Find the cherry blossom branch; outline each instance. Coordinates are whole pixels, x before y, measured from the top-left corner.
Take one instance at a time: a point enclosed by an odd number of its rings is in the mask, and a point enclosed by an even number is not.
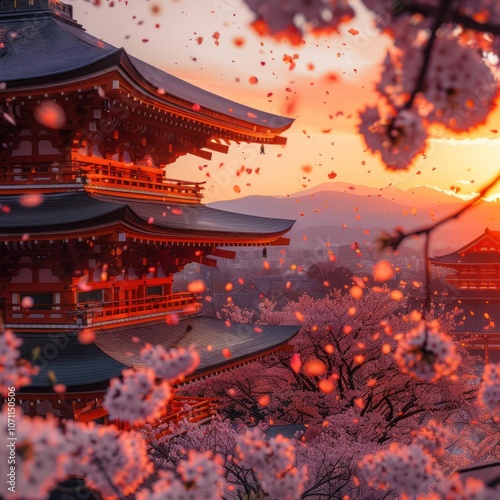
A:
[[[93,462],[96,466],[112,489],[116,494],[118,499],[121,500],[125,500],[125,499],[120,490],[107,473],[105,467],[100,459],[96,457],[94,457]]]
[[[431,303],[431,265],[429,257],[430,241],[430,236],[432,232],[442,225],[450,221],[459,217],[484,197],[489,191],[495,185],[500,181],[500,172],[481,189],[477,196],[466,203],[459,210],[435,223],[406,233],[400,228],[395,228],[396,234],[391,236],[387,234],[381,236],[378,241],[381,248],[392,248],[395,252],[400,244],[408,238],[424,234],[426,236],[424,249],[425,267],[425,275],[424,279],[425,289],[425,297],[424,316],[429,311]]]
[[[431,27],[431,34],[423,52],[423,63],[416,81],[414,89],[408,100],[402,109],[409,109],[413,104],[415,97],[423,88],[425,78],[430,62],[435,41],[437,36],[437,32],[439,28],[444,22],[452,0],[442,0]]]
[[[431,225],[416,229],[410,232],[406,233],[400,228],[395,229],[396,235],[391,235],[387,233],[383,234],[378,240],[379,245],[381,249],[390,248],[395,251],[396,251],[402,242],[408,238],[421,235],[422,234],[429,234],[440,226],[452,220],[457,218],[467,211],[488,193],[490,189],[500,181],[500,172],[498,175],[482,188],[476,197],[470,200],[458,210],[452,214]]]
[[[462,25],[464,28],[479,32],[488,33],[495,35],[500,35],[500,25],[486,22],[484,23],[477,21],[472,18],[465,15],[458,10],[450,10],[444,21],[456,23]],[[426,17],[433,15],[436,9],[428,6],[401,1],[399,3],[400,7],[392,12],[394,16],[396,16],[404,12],[415,14],[420,14]]]

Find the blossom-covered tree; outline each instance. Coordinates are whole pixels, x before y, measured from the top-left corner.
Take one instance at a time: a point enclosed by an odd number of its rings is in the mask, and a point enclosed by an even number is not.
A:
[[[368,453],[386,449],[389,444],[410,445],[412,431],[416,431],[430,416],[454,429],[456,437],[467,421],[482,422],[483,437],[493,431],[476,405],[477,389],[472,359],[467,352],[456,346],[441,330],[451,328],[453,316],[432,320],[430,328],[417,311],[406,311],[404,301],[394,299],[388,289],[376,288],[359,296],[337,294],[317,300],[305,295],[297,302],[290,303],[281,311],[276,311],[269,302],[261,304],[261,317],[273,324],[302,324],[301,332],[293,341],[293,352],[278,352],[256,366],[243,367],[232,372],[189,385],[186,389],[190,394],[217,395],[222,409],[231,418],[238,417],[249,425],[264,422],[278,424],[303,424],[308,427],[303,437],[305,445],[296,455],[309,466],[309,479],[306,483],[306,490],[318,493],[318,488],[359,498],[361,485],[352,483],[359,474],[357,463]],[[455,467],[477,457],[467,445],[471,435],[463,434],[453,445],[462,452],[442,463],[447,473]],[[235,306],[225,310],[230,320],[243,315]]]

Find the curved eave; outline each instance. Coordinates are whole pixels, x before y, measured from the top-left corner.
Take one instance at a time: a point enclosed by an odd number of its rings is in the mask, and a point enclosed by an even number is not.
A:
[[[448,257],[455,255],[459,255],[463,253],[466,253],[480,242],[483,240],[488,239],[497,244],[500,245],[500,231],[491,231],[487,230],[473,240],[454,252],[444,255],[435,258],[438,259]]]
[[[238,103],[197,87],[140,60],[123,51],[121,63],[122,68],[139,84],[139,90],[148,88],[153,91],[152,97],[159,102],[165,102],[169,104],[168,96],[185,101],[183,111],[188,113],[188,117],[193,119],[214,120],[203,112],[203,108],[216,113],[217,123],[225,122],[229,126],[234,126],[233,120],[238,120],[242,129],[248,133],[254,130],[255,126],[259,132],[276,135],[285,131],[294,123],[293,119],[270,113]],[[158,89],[165,91],[164,98],[158,99]],[[197,112],[192,109],[192,104],[199,104],[201,109]]]
[[[140,351],[145,344],[161,345],[165,348],[195,346],[200,356],[200,364],[197,370],[185,378],[182,382],[189,381],[245,364],[277,350],[294,338],[301,326],[259,325],[260,333],[255,332],[253,325],[233,323],[228,327],[223,320],[201,316],[183,320],[177,325],[168,325],[164,322],[150,323],[126,329],[121,328],[114,331],[98,332],[93,344],[81,345],[75,332],[62,333],[55,335],[22,335],[24,342],[21,349],[23,359],[30,359],[33,352],[39,349],[44,353],[58,346],[58,356],[46,360],[37,376],[33,377],[30,385],[21,391],[24,395],[52,393],[53,378],[67,386],[66,395],[77,394],[85,394],[104,390],[110,379],[121,375],[122,370],[130,367],[143,368],[145,364],[140,357]],[[229,357],[223,354],[223,349],[229,349],[231,353]],[[208,344],[212,346],[211,350],[207,349]]]
[[[255,332],[254,325],[234,323],[228,326],[223,320],[203,316],[183,320],[177,325],[154,324],[150,326],[146,325],[125,330],[107,333],[96,337],[96,345],[116,361],[130,366],[139,367],[145,366],[138,355],[141,346],[147,343],[154,345],[160,344],[167,348],[174,346],[185,347],[195,346],[200,356],[200,364],[197,370],[185,378],[183,382],[196,379],[241,365],[261,357],[277,350],[292,340],[300,330],[300,326],[268,325],[259,325],[261,332]],[[132,342],[132,338],[140,338],[142,343]],[[223,354],[224,348],[230,351],[229,357],[227,351]],[[210,344],[211,348],[207,349]]]
[[[25,70],[15,70],[4,74],[2,80],[8,85],[4,91],[0,91],[0,95],[11,97],[20,92],[45,93],[50,89],[65,91],[68,86],[103,75],[109,77],[115,70],[123,79],[122,84],[130,86],[138,97],[165,111],[178,114],[192,120],[259,139],[268,138],[279,135],[290,127],[294,120],[243,105],[207,91],[186,82],[130,55],[122,48],[116,48],[96,38],[73,26],[68,26],[62,21],[47,16],[48,22],[43,28],[43,33],[35,33],[35,38],[31,42],[38,47],[39,53],[35,56],[24,48],[20,57],[28,60],[23,62]],[[69,51],[72,56],[68,63],[69,69],[53,62],[51,66],[42,64],[45,57],[64,59],[64,53],[62,47],[66,44],[70,45]],[[200,104],[200,111],[193,110],[193,104]],[[29,71],[30,66],[37,64],[35,71]],[[14,55],[6,53],[11,61],[15,59]],[[19,21],[15,28],[19,29],[23,27]],[[158,94],[158,89],[162,89],[163,94]],[[38,43],[36,36],[41,38]]]
[[[8,206],[10,211],[0,214],[0,235],[6,239],[20,239],[23,235],[27,234],[32,238],[50,239],[58,235],[62,238],[77,237],[90,231],[95,235],[101,232],[108,232],[114,224],[125,217],[127,205],[121,204],[101,204],[97,211],[92,200],[76,192],[79,202],[75,206],[71,206],[71,199],[68,195],[64,196],[53,196],[47,195],[41,205],[33,207],[22,207],[17,196],[6,197],[0,199],[0,205]]]
[[[36,207],[23,207],[15,196],[0,199],[0,204],[8,206],[11,212],[0,214],[0,235],[6,239],[21,239],[22,235],[29,234],[32,239],[47,239],[76,237],[124,232],[130,237],[168,242],[176,241],[183,242],[219,244],[270,243],[277,240],[291,228],[295,221],[238,214],[210,208],[204,205],[188,206],[178,206],[165,203],[151,203],[113,199],[105,200],[91,196],[83,192],[49,195],[45,196],[43,203]]]

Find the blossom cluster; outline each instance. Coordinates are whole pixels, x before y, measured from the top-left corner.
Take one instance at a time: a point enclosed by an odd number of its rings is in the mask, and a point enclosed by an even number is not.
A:
[[[435,321],[429,323],[422,320],[417,328],[411,330],[400,340],[397,348],[394,354],[395,359],[402,371],[428,382],[434,382],[442,377],[453,375],[458,367],[460,361],[460,357],[456,351],[456,347],[451,338],[440,330],[439,322]]]
[[[361,113],[359,130],[371,152],[380,154],[388,169],[407,169],[419,154],[425,151],[430,127],[435,123],[457,132],[465,131],[484,123],[495,105],[499,87],[494,72],[494,59],[486,55],[500,52],[500,35],[491,36],[490,32],[498,32],[500,14],[497,6],[491,0],[446,2],[430,1],[412,2],[402,5],[384,0],[363,0],[364,5],[370,10],[378,30],[393,38],[393,47],[388,49],[383,63],[380,79],[375,88],[380,97],[376,107],[370,107]],[[338,32],[340,26],[350,22],[356,16],[359,5],[343,0],[323,1],[244,0],[256,18],[252,26],[262,35],[271,35],[299,44],[308,33],[320,35],[326,32]],[[347,30],[352,35],[361,35],[363,44],[373,35],[372,29],[364,29],[362,33],[353,27]]]
[[[38,374],[38,368],[34,367],[27,361],[20,358],[20,352],[18,349],[22,344],[22,340],[14,335],[12,331],[7,329],[0,336],[0,393],[5,397],[9,391],[9,387],[19,388],[28,384],[31,382],[31,376]]]
[[[167,381],[156,383],[156,377],[153,369],[139,370],[130,369],[122,371],[122,377],[112,379],[104,398],[104,405],[108,412],[111,419],[124,421],[134,425],[138,425],[150,422],[160,417],[165,410],[166,404],[171,396],[171,388]]]
[[[255,13],[257,18],[252,26],[261,34],[268,34],[289,40],[293,44],[300,44],[304,31],[311,31],[316,33],[335,32],[341,24],[353,18],[355,13],[347,0],[331,0],[327,2],[318,1],[306,2],[299,0],[285,2],[278,0],[244,0],[249,8]]]
[[[145,489],[140,490],[136,496],[137,500],[217,500],[221,498],[221,490],[224,484],[223,472],[217,457],[214,458],[210,453],[197,453],[191,450],[187,460],[182,460],[178,467],[179,476],[172,471],[167,471],[163,470],[159,472],[159,479],[153,484],[152,491]]]
[[[360,115],[361,123],[358,130],[364,137],[368,149],[373,153],[380,151],[382,158],[388,169],[394,170],[406,168],[417,154],[424,152],[427,137],[426,126],[427,122],[415,110],[403,110],[398,113],[394,112],[390,115],[381,116],[378,106],[366,108]]]
[[[265,441],[257,428],[248,431],[238,439],[237,450],[244,464],[255,471],[268,495],[272,498],[279,498],[291,500],[297,497],[302,492],[304,483],[307,478],[307,466],[294,467],[295,457],[295,449],[290,440],[280,435]]]
[[[431,419],[426,425],[426,426],[413,433],[413,443],[422,447],[425,452],[432,456],[435,456],[443,453],[444,447],[450,438],[450,432],[447,430],[435,420]]]
[[[8,421],[7,406],[4,407],[1,417],[2,453],[0,463],[0,473],[4,482],[9,470],[9,463],[4,453],[9,449],[8,444],[15,443],[15,457],[16,485],[15,492],[11,491],[8,496],[9,499],[29,500],[42,500],[47,498],[51,490],[56,486],[57,482],[66,478],[66,464],[67,460],[65,439],[63,433],[58,427],[58,420],[49,415],[45,418],[39,417],[29,418],[24,416],[20,408],[16,411],[16,441],[8,440]]]
[[[64,450],[67,458],[66,469],[68,474],[85,478],[86,485],[99,491],[106,500],[113,500],[134,493],[137,489],[153,471],[153,464],[148,458],[145,441],[140,434],[134,431],[121,431],[116,426],[110,425],[106,426],[69,421],[66,425],[66,446]]]
[[[481,406],[487,410],[495,421],[500,421],[500,363],[495,364],[488,364],[485,366],[478,394],[478,401]]]
[[[141,360],[154,371],[157,377],[164,379],[170,382],[179,381],[183,380],[185,376],[193,372],[198,367],[200,360],[198,352],[192,347],[187,349],[182,347],[167,350],[161,345],[152,346],[151,344],[147,344],[140,352]]]
[[[397,443],[392,443],[388,449],[373,455],[367,455],[359,464],[370,485],[384,490],[393,489],[408,494],[413,498],[421,494],[427,493],[437,480],[437,474],[432,465],[432,458],[425,452],[421,446],[414,444],[407,446],[401,446]]]

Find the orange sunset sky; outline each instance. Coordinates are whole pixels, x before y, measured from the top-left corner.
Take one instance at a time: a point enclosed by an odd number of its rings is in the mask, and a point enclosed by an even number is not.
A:
[[[493,112],[487,124],[466,135],[453,137],[445,130],[437,130],[425,153],[408,172],[387,172],[378,158],[366,152],[362,141],[356,133],[357,111],[374,102],[373,83],[377,80],[388,40],[376,31],[368,15],[360,9],[360,15],[338,35],[315,37],[310,35],[300,47],[257,36],[248,25],[254,17],[241,0],[166,0],[136,0],[108,2],[101,0],[99,7],[85,0],[73,0],[74,16],[88,32],[166,71],[207,90],[260,109],[296,118],[294,125],[284,135],[289,139],[286,147],[268,147],[263,157],[256,145],[233,145],[228,155],[214,153],[211,163],[192,156],[182,158],[168,168],[168,177],[206,182],[205,202],[258,194],[287,195],[321,183],[335,181],[379,187],[391,185],[404,189],[423,184],[447,190],[452,186],[460,187],[463,194],[470,193],[494,176],[499,167],[500,149],[500,111]],[[242,165],[254,169],[260,166],[260,174],[234,175]],[[283,60],[285,55],[294,58],[295,67],[290,71],[290,63]],[[336,180],[329,181],[328,174],[331,170],[337,174]],[[360,33],[354,36],[347,31],[353,27]],[[304,174],[304,165],[312,166],[312,171]],[[258,79],[257,84],[249,84],[250,76]]]

